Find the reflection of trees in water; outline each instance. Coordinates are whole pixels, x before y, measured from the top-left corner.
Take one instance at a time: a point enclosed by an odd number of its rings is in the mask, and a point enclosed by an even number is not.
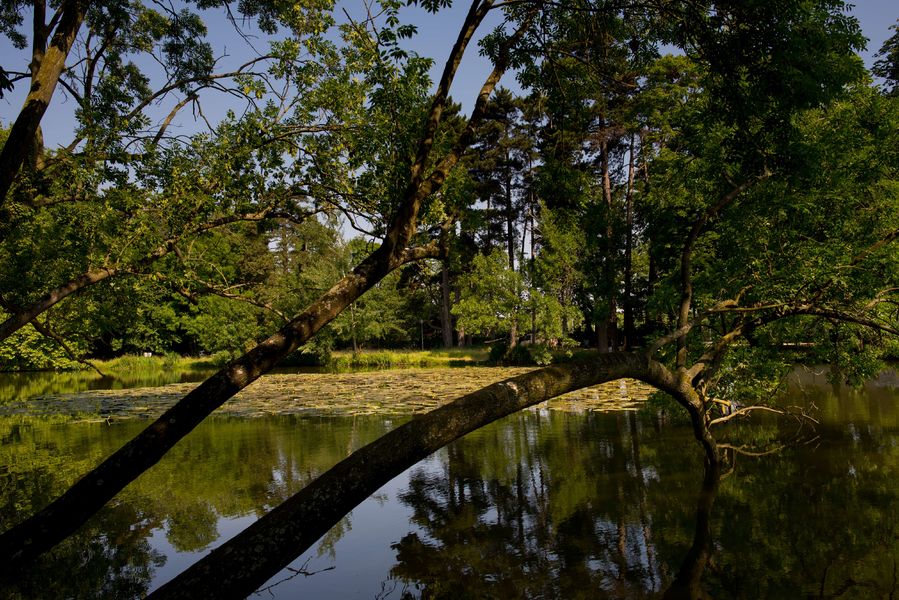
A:
[[[165,563],[165,557],[151,548],[147,540],[152,529],[159,526],[158,520],[139,512],[130,504],[118,504],[104,509],[79,532],[42,557],[27,571],[14,574],[14,578],[0,583],[0,597],[15,599],[48,599],[140,598],[147,594],[154,571]]]
[[[400,499],[412,509],[417,530],[396,543],[397,562],[390,575],[422,597],[654,597],[670,591],[699,597],[703,587],[719,598],[807,597],[898,597],[895,572],[899,557],[899,435],[899,411],[884,403],[846,405],[852,398],[817,398],[823,416],[815,446],[793,446],[771,456],[738,459],[735,473],[722,481],[717,496],[700,494],[701,457],[689,432],[636,417],[634,413],[576,415],[525,411],[463,439],[412,471],[409,490]],[[127,490],[79,535],[43,559],[34,570],[0,591],[1,598],[141,597],[162,560],[145,541],[152,531],[162,529],[173,546],[182,551],[201,550],[217,537],[217,516],[263,512],[387,427],[381,419],[247,422],[224,418],[198,430],[164,462]],[[4,525],[46,501],[64,485],[73,467],[118,443],[99,434],[108,426],[84,428],[85,437],[76,439],[72,429],[36,421],[0,420],[0,448],[12,470],[0,474],[0,520]],[[755,419],[744,429],[733,429],[733,444],[768,443],[795,429]],[[328,555],[350,526],[346,521],[329,532],[318,549]],[[866,416],[850,425],[842,423],[846,414]]]
[[[439,459],[413,471],[403,502],[412,508],[418,528],[394,545],[398,557],[391,576],[409,583],[420,598],[517,597],[578,598],[582,597],[753,598],[899,598],[899,488],[899,439],[896,419],[849,425],[821,424],[814,445],[792,445],[763,457],[736,457],[728,451],[726,464],[736,468],[719,482],[716,474],[707,470],[701,485],[698,477],[703,471],[691,440],[644,427],[634,414],[578,417],[524,413],[448,447]],[[738,440],[770,442],[790,433],[794,424],[756,423],[733,433]]]
[[[878,405],[845,398],[819,398],[823,417],[814,446],[794,445],[775,455],[758,460],[739,460],[737,477],[723,479],[715,511],[716,554],[707,580],[723,597],[738,598],[784,597],[833,598],[899,598],[899,485],[899,410],[865,414],[865,419],[846,424],[835,412],[861,414],[861,409]]]
[[[147,540],[154,530],[161,530],[172,547],[181,552],[202,551],[219,537],[218,521],[221,517],[264,514],[356,448],[383,433],[387,425],[380,419],[313,419],[279,418],[253,421],[228,418],[211,420],[131,486],[75,536],[39,560],[27,573],[6,573],[0,564],[0,598],[136,598],[145,596],[155,571],[166,559],[151,548]],[[105,424],[67,424],[27,417],[0,418],[0,463],[10,466],[0,474],[0,530],[9,527],[16,519],[44,505],[70,485],[77,473],[88,469],[128,437],[139,423]],[[323,539],[321,553],[333,553],[333,546],[351,527],[346,518]]]
[[[421,584],[421,597],[436,598],[467,597],[475,590],[478,597],[593,597],[600,595],[635,597],[654,596],[670,582],[678,564],[663,557],[678,554],[652,540],[657,518],[667,519],[663,527],[679,529],[683,521],[690,520],[696,482],[660,481],[660,472],[690,472],[670,467],[672,462],[699,462],[690,439],[667,439],[669,455],[657,443],[646,449],[635,414],[583,418],[556,414],[525,413],[450,446],[437,468],[418,468],[412,473],[409,490],[400,499],[414,510],[414,521],[423,531],[409,534],[396,544],[397,560],[392,576]],[[667,510],[650,510],[663,496],[667,497]]]

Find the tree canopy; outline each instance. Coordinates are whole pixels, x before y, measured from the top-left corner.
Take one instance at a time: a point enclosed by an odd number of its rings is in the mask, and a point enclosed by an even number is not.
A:
[[[340,14],[329,1],[258,3],[197,2],[176,10],[158,4],[63,1],[55,5],[12,3],[0,15],[0,31],[19,47],[29,44],[23,20],[33,21],[31,64],[0,67],[0,89],[28,81],[30,91],[20,114],[4,131],[0,181],[0,354],[13,366],[33,366],[52,346],[76,358],[140,351],[224,354],[228,364],[54,502],[0,535],[0,553],[6,561],[26,561],[68,535],[221,404],[303,345],[354,347],[423,343],[446,344],[503,340],[509,359],[544,348],[595,346],[599,353],[567,365],[552,366],[469,395],[361,450],[159,593],[189,595],[190,585],[228,585],[227,573],[249,587],[360,500],[390,474],[486,422],[570,389],[626,376],[642,379],[675,398],[688,413],[711,469],[719,460],[712,429],[748,412],[775,387],[794,361],[828,361],[843,380],[859,380],[872,372],[898,335],[899,117],[893,35],[872,71],[887,84],[878,88],[856,54],[865,44],[857,22],[838,0],[778,0],[774,2],[472,2],[437,83],[430,81],[431,60],[405,48],[416,27],[403,22],[403,2],[382,0],[361,15]],[[221,73],[202,18],[204,9],[252,19],[272,41],[239,69]],[[501,24],[480,39],[480,50],[493,65],[468,116],[448,96],[461,61],[491,10],[501,13]],[[242,106],[195,135],[173,134],[171,123],[188,106],[202,119],[204,97],[212,91],[236,96]],[[60,148],[44,148],[39,122],[61,92],[77,104],[72,141]],[[520,94],[498,86],[505,72],[515,71]],[[252,574],[227,562],[254,558]],[[430,13],[448,9],[448,2],[421,2]]]

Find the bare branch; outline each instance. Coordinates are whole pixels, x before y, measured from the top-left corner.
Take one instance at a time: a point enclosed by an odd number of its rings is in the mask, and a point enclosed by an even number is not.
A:
[[[789,414],[783,410],[760,405],[756,405],[754,406],[749,406],[736,410],[725,416],[711,420],[708,424],[709,427],[727,422],[735,418],[744,416],[754,411],[764,411],[782,415]]]

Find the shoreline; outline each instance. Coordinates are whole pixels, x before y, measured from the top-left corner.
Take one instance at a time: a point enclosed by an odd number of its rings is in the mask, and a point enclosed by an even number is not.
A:
[[[224,405],[212,415],[252,418],[282,415],[322,416],[397,415],[422,414],[487,385],[530,371],[536,367],[458,367],[450,369],[437,367],[328,374],[266,374]],[[78,421],[104,421],[155,418],[195,387],[197,383],[175,383],[161,386],[115,390],[101,390],[49,395],[0,405],[0,416],[63,416]],[[571,393],[549,401],[552,409],[581,411],[638,409],[654,389],[634,380],[621,380]]]

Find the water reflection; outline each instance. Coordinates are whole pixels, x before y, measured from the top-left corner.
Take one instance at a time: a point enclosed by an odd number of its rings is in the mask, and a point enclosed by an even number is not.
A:
[[[397,560],[392,576],[419,582],[417,596],[425,598],[458,598],[471,594],[473,580],[477,582],[479,596],[500,598],[637,597],[652,596],[666,588],[684,552],[679,540],[690,531],[690,507],[695,497],[697,478],[687,475],[701,469],[701,458],[686,430],[673,435],[647,428],[634,412],[576,418],[563,413],[524,413],[504,425],[464,439],[448,448],[440,470],[416,469],[401,500],[414,508],[414,520],[424,532],[407,534],[395,545]]]
[[[214,372],[214,369],[167,370],[155,368],[124,373],[103,377],[92,371],[0,373],[0,405],[40,397],[57,397],[72,393],[93,390],[118,390],[142,387],[160,386],[175,383],[201,382]]]
[[[815,403],[822,423],[807,441],[759,458],[730,453],[722,481],[703,471],[701,455],[690,433],[647,412],[582,413],[542,410],[525,411],[463,438],[395,479],[290,566],[312,572],[335,567],[310,577],[284,572],[273,578],[262,597],[397,598],[616,598],[683,597],[754,598],[897,597],[896,576],[899,553],[899,392],[886,385],[864,393],[813,387],[805,380],[784,403]],[[357,448],[399,424],[377,417],[337,418],[280,417],[264,419],[217,418],[203,424],[156,467],[124,491],[80,533],[46,557],[29,573],[17,573],[0,591],[0,598],[140,598]],[[0,418],[0,526],[5,528],[48,501],[133,434],[142,423],[76,424],[18,416]],[[759,418],[734,430],[727,441],[737,447],[761,448],[794,432],[794,422]]]

